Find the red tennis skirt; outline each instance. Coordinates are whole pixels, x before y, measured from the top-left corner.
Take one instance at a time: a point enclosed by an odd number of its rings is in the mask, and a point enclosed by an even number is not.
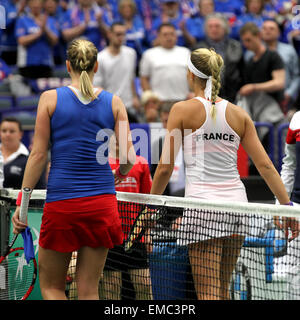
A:
[[[123,235],[121,223],[119,216],[116,196],[111,194],[77,198],[51,202],[45,204],[43,214],[39,240],[39,244],[42,248],[54,250],[60,252],[70,252],[75,251],[84,246],[95,248],[100,247],[112,248],[123,243]]]

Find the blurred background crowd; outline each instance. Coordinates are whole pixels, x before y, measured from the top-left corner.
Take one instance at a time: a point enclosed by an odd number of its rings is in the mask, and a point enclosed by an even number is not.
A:
[[[224,58],[225,66],[222,75],[222,88],[219,96],[239,104],[247,109],[254,121],[271,123],[275,128],[288,122],[295,111],[299,109],[299,90],[300,84],[299,65],[300,43],[300,1],[272,0],[72,0],[1,0],[1,6],[6,10],[1,10],[0,49],[0,114],[4,117],[32,111],[33,119],[39,95],[43,90],[69,84],[69,79],[65,68],[66,50],[68,43],[75,38],[83,37],[93,42],[99,50],[99,69],[94,80],[94,84],[120,96],[126,105],[131,123],[147,123],[160,122],[164,127],[169,110],[174,102],[192,97],[186,82],[186,66],[187,58],[191,50],[202,47],[212,48]],[[262,128],[258,133],[267,148],[269,143],[265,140],[266,132]],[[21,122],[26,124],[26,116]]]
[[[277,52],[282,63],[276,61],[277,67],[285,69],[285,86],[275,86],[276,94],[272,93],[285,115],[293,109],[297,109],[297,101],[300,82],[298,64],[300,49],[299,9],[296,1],[274,0],[193,0],[174,1],[164,0],[1,0],[1,4],[5,9],[5,29],[0,29],[0,81],[3,93],[10,91],[16,96],[27,96],[63,83],[52,78],[65,78],[64,67],[68,42],[78,37],[84,37],[93,42],[101,53],[110,46],[116,51],[101,54],[103,58],[100,62],[103,66],[96,84],[101,85],[106,89],[112,89],[121,96],[125,95],[125,103],[132,116],[132,121],[156,121],[160,116],[154,102],[174,101],[189,98],[188,88],[181,83],[185,80],[177,69],[186,62],[183,60],[187,50],[170,50],[177,46],[191,50],[201,47],[212,47],[224,57],[225,66],[221,96],[232,101],[236,100],[238,94],[244,96],[250,94],[242,85],[263,82],[259,74],[249,75],[249,60],[256,55],[253,45],[243,41],[240,31],[245,24],[253,23],[258,27],[260,39],[267,48]],[[113,72],[113,66],[122,64],[117,60],[122,57],[118,43],[134,50],[121,53],[128,58],[131,54],[131,63],[130,68],[134,67],[134,73],[129,75],[129,67],[125,75],[118,70]],[[160,34],[160,26],[167,23],[174,25],[174,35]],[[123,84],[132,78],[133,83],[129,91]],[[111,28],[117,21],[125,27],[115,30]],[[5,87],[5,80],[12,76],[13,83]],[[118,77],[107,81],[108,76],[105,71]],[[148,51],[153,48],[159,48],[163,50]],[[269,73],[273,71],[273,66],[269,66]]]

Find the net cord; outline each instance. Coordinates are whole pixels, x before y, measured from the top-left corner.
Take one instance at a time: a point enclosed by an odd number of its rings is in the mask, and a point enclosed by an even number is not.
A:
[[[289,206],[270,204],[242,202],[208,201],[192,198],[187,198],[146,194],[141,194],[122,192],[116,192],[117,199],[118,201],[131,202],[159,206],[175,207],[180,208],[198,209],[210,211],[212,210],[216,211],[246,214],[261,214],[273,216],[290,217],[300,218],[300,206]],[[17,199],[18,194],[18,190],[8,189],[3,189],[0,194],[2,197],[6,197],[12,199]],[[45,200],[46,196],[46,190],[33,190],[31,196],[31,200]]]

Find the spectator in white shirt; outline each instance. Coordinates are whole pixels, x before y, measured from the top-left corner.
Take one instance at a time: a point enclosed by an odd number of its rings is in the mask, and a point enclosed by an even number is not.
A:
[[[170,101],[185,100],[189,94],[189,90],[187,80],[187,62],[190,52],[187,48],[176,45],[177,40],[176,29],[171,23],[163,23],[158,30],[159,46],[146,50],[142,56],[140,67],[141,86],[144,91],[151,90],[156,94],[157,94],[161,101]]]
[[[135,50],[129,47],[124,45],[126,33],[126,28],[124,24],[120,22],[113,23],[108,34],[109,40],[109,45],[98,54],[98,59],[99,67],[94,79],[94,85],[102,87],[103,89],[112,93],[120,97],[125,104],[129,117],[133,118],[135,117],[140,106],[138,95],[137,95],[135,82],[136,72],[137,56]]]

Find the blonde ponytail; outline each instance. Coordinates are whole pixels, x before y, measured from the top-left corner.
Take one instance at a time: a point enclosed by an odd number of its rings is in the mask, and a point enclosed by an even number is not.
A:
[[[210,115],[213,120],[215,121],[216,119],[217,110],[215,102],[212,102],[212,106],[210,111]]]
[[[79,80],[80,90],[83,96],[92,100],[96,99],[97,97],[94,92],[93,87],[93,85],[87,71],[83,70],[80,75]]]
[[[215,121],[217,112],[216,103],[217,98],[219,91],[221,87],[221,71],[224,63],[222,57],[218,54],[212,49],[201,48],[192,52],[191,60],[196,68],[203,73],[208,76],[212,76],[212,86],[211,99],[212,105],[210,115]],[[205,80],[199,79],[203,82]]]
[[[212,79],[212,94],[211,96],[212,106],[210,114],[213,120],[217,119],[216,118],[217,109],[216,106],[216,102],[219,91],[221,87],[221,71],[223,64],[223,60],[221,56],[217,54],[214,50],[210,50],[211,52],[211,56],[208,62],[209,67],[210,67]]]
[[[92,42],[82,39],[76,39],[71,42],[68,48],[67,53],[67,59],[69,60],[74,71],[80,73],[79,82],[81,94],[87,99],[95,100],[98,97],[94,94],[93,85],[89,75],[90,72],[93,72],[93,69],[97,60],[97,56],[98,52],[96,48]]]

